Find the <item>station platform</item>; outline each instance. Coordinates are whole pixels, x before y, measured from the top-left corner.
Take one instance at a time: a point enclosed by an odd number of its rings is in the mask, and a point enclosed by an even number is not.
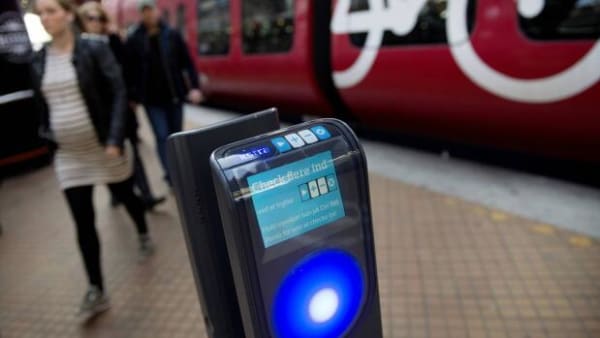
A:
[[[600,242],[596,236],[570,230],[448,193],[443,193],[371,171],[370,179],[383,325],[385,337],[435,338],[439,337],[476,338],[575,337],[600,338]],[[103,266],[106,286],[112,305],[111,309],[89,321],[83,321],[75,315],[86,286],[86,280],[75,238],[74,226],[50,166],[4,181],[0,187],[0,222],[4,228],[0,240],[0,337],[207,337],[205,330],[174,199],[160,180],[161,175],[148,126],[144,121],[140,148],[155,192],[168,195],[168,201],[147,214],[151,233],[157,244],[157,253],[140,262],[137,255],[137,241],[134,228],[122,207],[111,208],[106,188],[97,186],[95,194],[97,225],[101,239]],[[197,128],[201,123],[187,119],[186,128]]]

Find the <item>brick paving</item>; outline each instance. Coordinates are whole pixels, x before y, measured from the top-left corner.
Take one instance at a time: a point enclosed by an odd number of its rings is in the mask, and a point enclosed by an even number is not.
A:
[[[577,337],[600,338],[600,244],[597,240],[526,219],[375,175],[371,175],[371,192],[374,217],[384,333],[386,337],[485,337],[490,338]],[[5,231],[0,237],[0,337],[205,337],[204,327],[173,196],[148,217],[151,231],[158,245],[157,253],[143,262],[138,262],[135,231],[122,207],[114,209],[109,206],[107,191],[102,187],[96,187],[97,224],[101,238],[104,273],[113,308],[92,321],[84,322],[76,316],[77,307],[86,287],[86,281],[75,239],[74,228],[50,166],[6,181],[0,187],[0,219]],[[165,191],[151,143],[144,143],[141,149],[157,191]]]
[[[600,338],[600,246],[598,241],[553,227],[473,204],[379,177],[371,177],[381,297],[386,337],[589,337]]]

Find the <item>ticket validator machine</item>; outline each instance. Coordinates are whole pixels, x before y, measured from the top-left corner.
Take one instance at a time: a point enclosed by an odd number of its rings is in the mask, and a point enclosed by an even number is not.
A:
[[[332,119],[320,119],[222,146],[212,153],[210,161],[236,291],[246,337],[382,337],[382,331],[366,163],[364,154],[355,135],[343,122]]]
[[[174,193],[176,197],[185,240],[196,285],[198,298],[203,312],[208,338],[233,338],[244,337],[244,330],[236,294],[221,221],[209,163],[210,154],[219,146],[258,134],[279,129],[278,113],[274,107],[266,110],[209,126],[196,130],[180,132],[169,137],[167,144],[167,152]]]

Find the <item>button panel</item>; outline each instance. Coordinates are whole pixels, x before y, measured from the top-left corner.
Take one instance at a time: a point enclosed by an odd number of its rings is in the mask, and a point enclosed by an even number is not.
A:
[[[306,201],[317,198],[320,196],[325,195],[338,189],[337,186],[337,181],[334,175],[327,175],[329,176],[324,176],[299,185],[298,187],[300,195],[302,201]]]
[[[317,143],[317,142],[331,138],[331,135],[327,128],[321,125],[320,125],[307,129],[303,129],[296,132],[289,133],[281,136],[277,136],[270,139],[270,142],[279,153],[285,153],[291,151],[291,150],[300,148],[304,146]],[[256,148],[264,149],[270,147],[269,145],[263,145],[257,144]],[[233,153],[239,152],[237,153],[247,152],[247,149],[237,150],[233,150]],[[274,155],[273,153],[268,156]]]

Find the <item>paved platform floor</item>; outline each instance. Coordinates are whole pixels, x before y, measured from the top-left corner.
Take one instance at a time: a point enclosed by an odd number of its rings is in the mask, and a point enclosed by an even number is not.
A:
[[[370,178],[384,331],[386,337],[528,338],[539,337],[600,337],[600,243],[595,239],[511,214],[372,174]],[[0,188],[0,219],[5,231],[0,237],[0,337],[206,337],[173,196],[148,217],[151,231],[158,245],[156,254],[142,262],[138,261],[136,236],[132,225],[122,207],[114,209],[109,206],[106,188],[96,187],[97,226],[101,237],[104,273],[113,308],[91,321],[84,322],[74,315],[87,285],[75,239],[74,228],[50,166],[3,182]],[[165,192],[149,135],[145,129],[142,150],[156,190]]]

